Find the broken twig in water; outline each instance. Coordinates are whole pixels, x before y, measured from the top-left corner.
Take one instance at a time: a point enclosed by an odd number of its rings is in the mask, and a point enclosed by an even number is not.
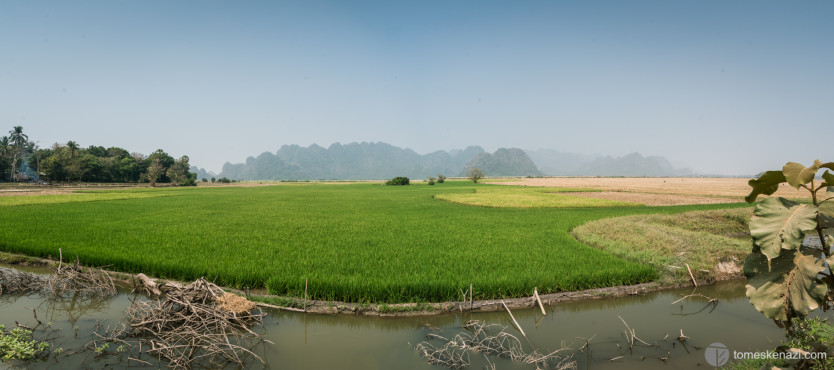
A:
[[[685,336],[681,328],[680,332],[680,336],[677,338],[679,342],[683,343],[682,344],[686,342],[689,338],[688,336]]]
[[[698,287],[697,281],[696,281],[692,272],[689,265],[687,263],[686,265],[687,269],[694,285],[696,287]]]
[[[534,289],[534,297],[536,301],[537,301],[542,313],[542,314],[546,316],[546,312],[544,308],[539,296],[537,292],[537,288],[535,286]]]
[[[637,337],[636,338],[635,330],[629,327],[629,326],[622,317],[618,315],[618,317],[621,321],[626,327],[626,338],[629,343],[629,349],[633,348],[634,344],[635,339],[636,340],[645,345],[651,345],[646,342]]]
[[[516,327],[524,337],[527,337],[525,333],[514,317],[512,313],[509,308],[503,300],[501,302],[503,306],[504,306],[513,322]]]
[[[698,293],[694,294],[690,294],[683,297],[671,303],[671,304],[675,304],[683,301],[690,298],[699,297],[703,298],[709,301],[707,302],[710,303],[717,303],[718,299],[706,296],[702,294]]]

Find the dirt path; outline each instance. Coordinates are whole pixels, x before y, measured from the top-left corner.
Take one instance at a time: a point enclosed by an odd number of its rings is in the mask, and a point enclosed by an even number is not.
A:
[[[552,177],[550,178],[526,178],[511,182],[485,182],[500,185],[582,188],[603,190],[599,193],[572,194],[571,195],[634,202],[652,206],[669,205],[702,204],[744,202],[744,197],[750,193],[749,179],[735,178],[615,178],[593,177]],[[805,198],[807,195],[783,183],[778,192],[780,196],[790,198]]]
[[[645,193],[621,192],[604,191],[602,192],[589,192],[567,193],[561,193],[580,197],[595,198],[636,203],[651,206],[691,205],[694,204],[711,204],[728,203],[742,201],[737,198],[696,196],[688,195],[667,194]]]

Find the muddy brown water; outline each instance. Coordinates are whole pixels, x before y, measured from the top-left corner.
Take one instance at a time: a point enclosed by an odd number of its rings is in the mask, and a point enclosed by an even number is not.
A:
[[[662,291],[641,295],[562,303],[547,307],[546,317],[537,309],[513,310],[514,315],[527,334],[529,342],[524,340],[512,324],[506,312],[449,314],[425,317],[387,318],[335,315],[319,315],[269,310],[260,332],[275,344],[260,344],[253,350],[266,360],[269,368],[292,369],[444,369],[428,364],[414,349],[430,332],[449,338],[462,331],[461,325],[471,319],[508,326],[507,331],[519,337],[529,352],[533,347],[546,354],[563,346],[576,349],[585,344],[584,338],[591,338],[590,348],[572,355],[581,369],[709,368],[702,348],[719,341],[733,351],[761,351],[774,348],[783,338],[783,332],[754,309],[744,296],[744,281],[732,281],[706,287]],[[63,354],[52,354],[46,361],[31,363],[2,362],[0,368],[89,368],[138,366],[124,355],[112,355],[97,359],[91,351],[78,351],[93,338],[92,333],[97,326],[105,327],[115,325],[134,299],[148,299],[143,296],[123,292],[109,299],[67,299],[49,302],[38,294],[0,296],[0,323],[12,328],[17,320],[28,327],[37,324],[31,311],[34,307],[42,323],[35,332],[35,339],[47,339],[54,348],[63,348]],[[640,338],[653,346],[635,346],[632,352],[625,350],[624,325],[617,316],[622,317]],[[680,304],[669,304],[693,291],[719,299],[718,305],[711,305],[700,299],[693,299]],[[506,359],[489,357],[498,369],[535,369],[532,365],[514,363]],[[471,369],[481,369],[488,362],[482,354],[471,353]],[[681,330],[690,338],[684,346],[675,341]],[[258,368],[261,364],[251,363],[247,368]],[[619,356],[624,357],[614,362],[608,360]]]

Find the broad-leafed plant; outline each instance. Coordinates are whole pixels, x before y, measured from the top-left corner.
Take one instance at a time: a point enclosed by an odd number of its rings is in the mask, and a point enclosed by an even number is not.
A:
[[[834,218],[820,213],[819,205],[834,198],[834,175],[827,170],[834,170],[834,162],[824,163],[817,159],[811,167],[792,162],[786,164],[781,171],[767,171],[757,179],[748,181],[753,191],[744,199],[752,204],[760,194],[770,195],[775,193],[781,184],[786,182],[796,189],[805,189],[811,194],[811,202],[790,200],[780,197],[770,197],[763,200],[756,206],[749,224],[750,231],[753,241],[753,251],[744,262],[744,273],[748,279],[746,294],[756,309],[779,324],[788,326],[792,317],[802,317],[819,308],[828,309],[834,297],[834,279],[831,269],[834,259],[831,249],[834,244]],[[803,245],[806,235],[816,235],[820,240],[820,244]],[[824,169],[820,181],[816,173]]]

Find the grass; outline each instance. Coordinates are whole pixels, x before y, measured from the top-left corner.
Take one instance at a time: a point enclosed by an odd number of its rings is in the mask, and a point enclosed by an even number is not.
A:
[[[435,308],[428,303],[424,302],[419,303],[406,305],[389,305],[384,303],[378,306],[378,311],[381,313],[400,313],[404,312],[427,311],[433,311]]]
[[[284,297],[268,296],[249,296],[248,299],[255,302],[259,302],[269,304],[274,306],[296,308],[304,308],[304,304],[296,300]]]
[[[658,213],[673,214],[685,211],[717,209],[728,205],[661,207],[504,208],[473,207],[434,200],[440,195],[472,193],[499,187],[465,182],[451,182],[443,184],[394,187],[368,183],[343,185],[305,184],[286,186],[129,190],[84,194],[90,201],[32,204],[0,207],[0,250],[42,257],[56,256],[60,247],[66,259],[78,255],[82,263],[182,280],[206,277],[220,284],[237,287],[266,287],[273,294],[301,297],[308,278],[310,299],[384,303],[449,301],[459,298],[458,289],[474,284],[476,299],[527,296],[535,285],[541,294],[647,282],[659,277],[653,265],[623,259],[576,241],[568,231],[591,220],[625,215]],[[177,196],[140,197],[161,194]]]
[[[719,210],[666,215],[659,214],[630,216],[597,220],[577,227],[572,232],[578,240],[629,260],[645,261],[672,280],[689,280],[688,272],[684,267],[687,262],[696,274],[700,270],[708,270],[712,272],[719,261],[732,261],[740,265],[751,251],[751,241],[748,231],[748,221],[753,212],[751,208]]]
[[[782,342],[782,346],[767,352],[780,352],[790,348],[794,348],[809,352],[829,352],[825,359],[819,360],[809,360],[801,366],[797,366],[796,361],[788,361],[781,359],[752,359],[734,360],[721,368],[727,370],[752,370],[766,368],[791,368],[814,369],[830,369],[834,364],[834,359],[830,354],[830,349],[834,343],[834,327],[825,319],[816,317],[804,319],[794,318],[792,329]]]
[[[590,189],[576,188],[519,187],[497,186],[474,188],[472,192],[460,193],[450,193],[438,194],[434,198],[454,203],[487,207],[512,208],[565,208],[598,207],[635,206],[639,204],[626,202],[592,198],[580,197],[559,193],[572,192],[580,192],[599,191]]]
[[[162,190],[153,192],[147,191],[142,192],[137,190],[129,192],[109,190],[110,191],[92,192],[80,192],[69,194],[46,195],[30,196],[6,196],[0,197],[0,207],[7,207],[29,205],[40,205],[69,203],[102,201],[149,198],[160,197],[175,196],[180,194],[173,192],[166,192]]]

